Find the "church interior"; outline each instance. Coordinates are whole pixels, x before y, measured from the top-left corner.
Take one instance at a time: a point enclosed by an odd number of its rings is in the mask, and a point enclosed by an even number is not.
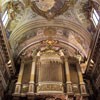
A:
[[[100,100],[100,0],[0,0],[0,100]]]

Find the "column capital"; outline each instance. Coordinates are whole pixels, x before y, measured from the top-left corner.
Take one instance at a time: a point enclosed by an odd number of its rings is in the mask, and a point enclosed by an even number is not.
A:
[[[59,51],[60,56],[63,57],[64,57],[64,54],[61,48]]]
[[[64,60],[68,62],[68,57],[64,57]]]
[[[79,83],[81,84],[79,85],[85,85],[84,81]]]
[[[21,57],[21,63],[24,63],[25,61],[24,57],[23,60]]]
[[[39,51],[36,56],[39,57],[40,57],[41,53],[41,51]]]
[[[71,84],[72,82],[71,81],[67,81],[66,84]]]
[[[34,81],[30,81],[29,84],[35,84]]]
[[[37,57],[33,57],[32,62],[35,62]]]
[[[21,82],[16,82],[16,85],[21,85]]]

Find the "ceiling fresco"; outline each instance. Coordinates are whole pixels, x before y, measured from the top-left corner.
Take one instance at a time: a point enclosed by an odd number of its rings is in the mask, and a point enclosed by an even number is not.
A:
[[[72,56],[73,55],[74,57],[77,51],[81,54],[82,57],[87,57],[89,49],[89,48],[84,38],[80,36],[75,32],[69,29],[62,28],[58,27],[41,27],[43,28],[39,28],[31,30],[25,33],[16,41],[14,46],[15,50],[16,53],[20,52],[24,52],[23,51],[27,49],[25,48],[32,48],[34,46],[38,48],[44,47],[45,49],[45,47],[48,48],[55,48],[53,47],[65,48],[65,44],[67,47],[67,51],[69,52],[68,54]],[[73,52],[72,54],[70,51],[70,50]]]
[[[61,0],[63,1],[59,0],[55,1],[56,0],[36,0],[34,1],[39,9],[46,12],[47,11],[51,11],[49,12],[53,11],[57,10],[56,11],[60,9],[60,7],[61,9],[64,4],[65,0]],[[60,5],[59,6],[59,4],[60,4]],[[58,6],[58,7],[57,8],[57,6]]]
[[[56,16],[57,16],[63,13],[67,10],[68,10],[68,8],[74,4],[75,4],[76,0],[33,0],[35,1],[32,0],[32,2],[31,6],[33,10],[34,11],[40,15],[48,19],[49,20],[50,20]]]
[[[88,28],[86,29],[89,29],[91,25],[91,23],[89,19],[88,21],[89,17],[89,11],[91,8],[90,4],[89,6],[89,1],[88,0],[84,0],[82,1],[78,1],[75,6],[76,10],[75,8],[74,12],[77,18],[82,24],[83,25],[86,27]]]
[[[8,9],[10,21],[8,29],[9,32],[10,30],[10,34],[16,27],[17,26],[19,26],[27,23],[24,22],[28,22],[28,24],[30,20],[32,21],[36,19],[41,20],[39,19],[43,19],[43,17],[49,20],[53,20],[59,17],[61,17],[62,20],[68,20],[72,21],[81,25],[85,28],[89,30],[91,26],[91,22],[89,21],[87,16],[89,15],[86,15],[86,11],[83,10],[84,5],[87,4],[88,1],[87,0],[81,1],[73,0],[75,1],[71,0],[65,1],[66,0],[62,1],[55,1],[54,5],[51,6],[51,9],[46,11],[44,11],[38,7],[42,7],[42,5],[43,4],[49,4],[51,5],[47,0],[45,1],[46,0],[41,1],[43,0],[35,0],[31,2],[35,2],[33,3],[32,3],[27,7],[25,7],[25,3],[27,5],[25,1],[21,0],[19,1],[21,2],[15,1],[13,1],[13,3],[8,2],[6,5]],[[73,5],[68,7],[70,8],[63,7],[64,5],[67,6],[64,4],[71,5],[69,4]],[[58,8],[55,7],[56,3]],[[26,0],[27,2],[29,1],[27,0]],[[71,3],[68,3],[69,1]],[[37,5],[41,5],[41,6],[39,6]],[[63,2],[61,3],[58,2]],[[49,16],[47,15],[50,14]],[[67,3],[65,3],[66,1]],[[32,5],[33,4],[35,5]],[[58,6],[59,5],[61,6]],[[53,9],[55,10],[52,10]],[[60,14],[57,14],[58,13]]]
[[[53,45],[52,47],[54,48],[56,47],[63,48],[64,53],[67,55],[74,56],[78,54],[80,54],[83,58],[88,56],[90,48],[90,44],[92,40],[92,32],[91,34],[89,30],[91,27],[91,23],[89,19],[88,18],[88,13],[86,9],[83,8],[90,8],[86,5],[88,5],[89,0],[12,0],[14,1],[7,0],[9,1],[6,0],[6,2],[2,4],[5,7],[2,9],[7,9],[9,16],[9,20],[10,20],[8,25],[6,28],[9,33],[10,34],[9,39],[11,46],[12,49],[15,55],[18,54],[17,56],[24,52],[28,52],[29,49],[30,53],[33,49],[31,48],[35,47],[36,49],[36,51],[39,47],[39,46],[44,48]]]

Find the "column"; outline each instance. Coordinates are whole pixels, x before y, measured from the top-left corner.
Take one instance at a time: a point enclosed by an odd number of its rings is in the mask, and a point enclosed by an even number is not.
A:
[[[31,75],[30,76],[29,89],[29,93],[34,93],[34,89],[35,79],[35,69],[36,65],[35,67],[36,63],[36,58],[34,58],[32,62]]]
[[[24,67],[24,61],[22,59],[20,69],[17,82],[16,85],[14,94],[20,94],[21,90],[21,84],[23,75]]]
[[[77,66],[77,70],[79,79],[80,91],[82,95],[86,95],[87,94],[85,84],[83,80],[83,77],[82,72],[78,61]]]
[[[68,94],[72,94],[73,93],[72,88],[72,84],[70,78],[70,73],[69,69],[68,60],[69,59],[65,58],[65,65],[66,77],[66,82],[67,92]]]

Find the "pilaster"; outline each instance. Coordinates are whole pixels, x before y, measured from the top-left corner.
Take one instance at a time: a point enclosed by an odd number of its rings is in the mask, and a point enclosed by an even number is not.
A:
[[[77,69],[79,80],[80,89],[81,95],[87,95],[85,84],[83,80],[83,77],[81,69],[79,63],[77,63]]]
[[[71,94],[72,95],[73,94],[72,87],[72,83],[70,79],[70,73],[69,69],[68,60],[69,59],[65,58],[65,66],[66,78],[66,84],[67,90],[67,94]]]
[[[22,59],[20,69],[17,82],[16,85],[14,95],[20,95],[21,90],[21,86],[22,82],[21,84],[23,75],[24,69],[24,61]]]
[[[33,94],[35,90],[34,86],[35,82],[35,72],[36,62],[36,58],[34,58],[32,62],[31,75],[30,76],[29,89],[28,94]]]

